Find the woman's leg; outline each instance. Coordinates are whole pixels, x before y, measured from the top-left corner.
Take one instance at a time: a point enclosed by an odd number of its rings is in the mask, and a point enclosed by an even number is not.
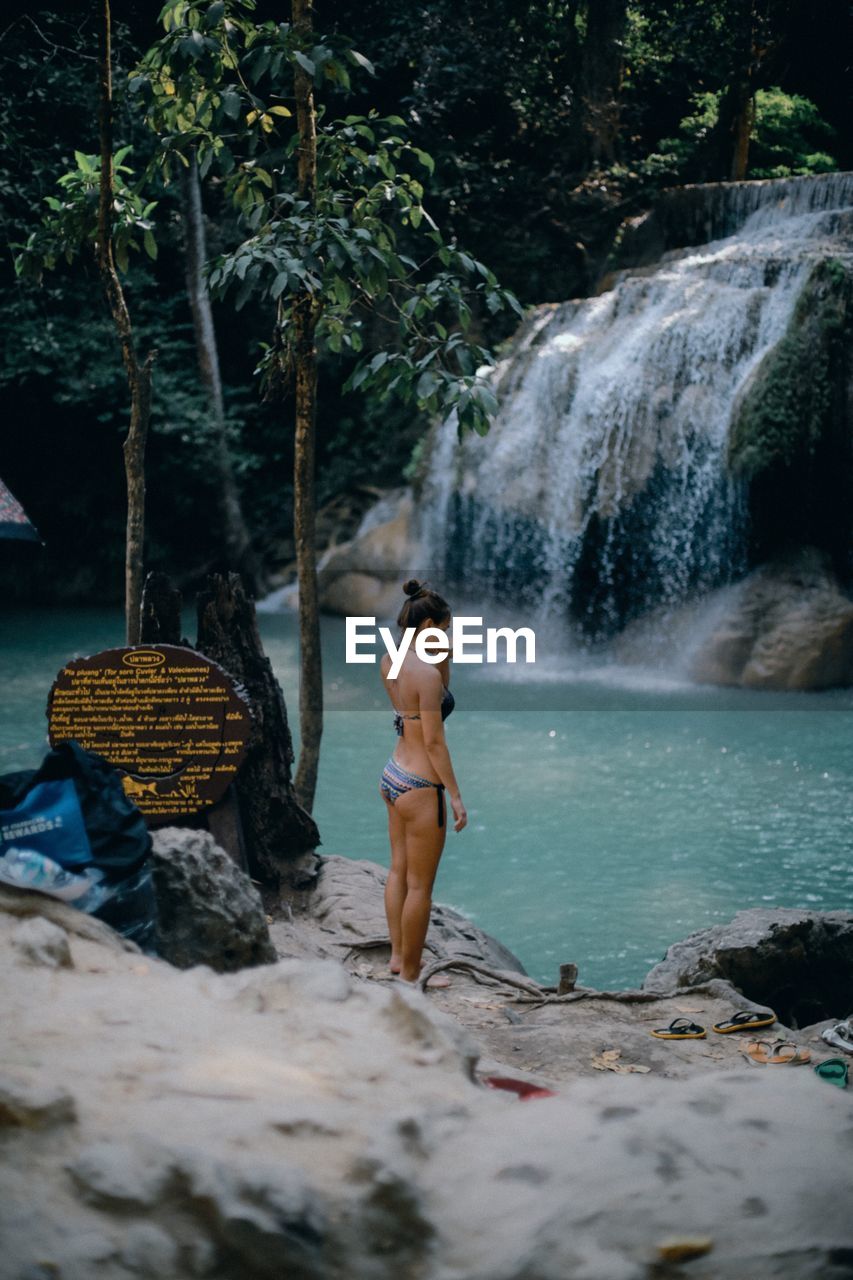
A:
[[[395,806],[404,823],[405,842],[406,890],[401,915],[401,977],[407,981],[415,981],[420,973],[422,953],[429,925],[432,889],[445,840],[446,826],[438,827],[436,791],[434,787],[415,788],[399,797]]]
[[[401,916],[406,895],[407,868],[405,826],[403,818],[397,811],[396,804],[392,804],[381,791],[388,815],[389,835],[391,851],[391,865],[386,879],[384,898],[391,945],[390,969],[394,973],[399,973],[401,966],[402,932]]]

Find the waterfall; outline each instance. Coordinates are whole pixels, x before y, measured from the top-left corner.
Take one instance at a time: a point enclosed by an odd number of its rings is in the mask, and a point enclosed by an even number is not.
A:
[[[744,494],[726,471],[727,440],[733,412],[758,365],[785,333],[804,283],[817,262],[830,256],[850,258],[853,221],[853,173],[686,188],[665,196],[656,214],[661,255],[655,265],[620,270],[600,296],[535,309],[524,322],[510,353],[491,373],[501,408],[488,436],[459,440],[453,415],[435,429],[425,454],[419,494],[418,533],[437,572],[469,594],[513,599],[542,617],[567,617],[586,637],[603,638],[655,605],[674,603],[731,581],[745,571],[747,521]],[[690,244],[702,226],[717,238]],[[660,228],[668,223],[668,239],[689,247],[668,248]],[[642,239],[636,222],[631,232],[637,245]]]

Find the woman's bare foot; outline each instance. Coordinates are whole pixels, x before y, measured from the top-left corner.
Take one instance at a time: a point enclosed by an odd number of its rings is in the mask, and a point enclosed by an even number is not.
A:
[[[452,986],[451,981],[442,973],[438,973],[431,976],[427,981],[426,986],[429,988],[439,988],[444,989]],[[401,971],[392,969],[390,974],[393,978],[402,980]],[[411,980],[411,985],[420,985],[418,979]],[[421,970],[423,969],[423,965],[421,965]]]
[[[427,987],[444,989],[452,986],[451,982],[444,974],[440,973],[431,977],[427,982]],[[392,977],[400,977],[402,970],[402,962],[400,958],[392,953],[389,964],[389,970]],[[423,960],[419,967],[419,973],[423,968]]]

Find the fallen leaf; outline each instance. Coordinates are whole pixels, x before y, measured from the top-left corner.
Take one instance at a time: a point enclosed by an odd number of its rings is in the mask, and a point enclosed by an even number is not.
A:
[[[666,1239],[658,1244],[657,1249],[659,1255],[664,1261],[675,1262],[686,1261],[707,1254],[713,1247],[713,1240],[709,1237],[682,1237],[674,1236]]]
[[[597,1070],[609,1070],[620,1074],[637,1073],[650,1073],[650,1067],[638,1064],[621,1063],[617,1060],[621,1057],[621,1049],[609,1049],[604,1051],[592,1059],[592,1067]]]

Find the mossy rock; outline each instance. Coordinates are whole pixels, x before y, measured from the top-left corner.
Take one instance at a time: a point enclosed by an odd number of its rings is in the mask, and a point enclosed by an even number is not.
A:
[[[789,468],[812,459],[821,443],[843,435],[847,351],[853,334],[853,275],[839,259],[826,259],[815,266],[802,290],[785,335],[763,359],[741,401],[730,430],[728,460],[733,475],[749,480],[773,467]]]

